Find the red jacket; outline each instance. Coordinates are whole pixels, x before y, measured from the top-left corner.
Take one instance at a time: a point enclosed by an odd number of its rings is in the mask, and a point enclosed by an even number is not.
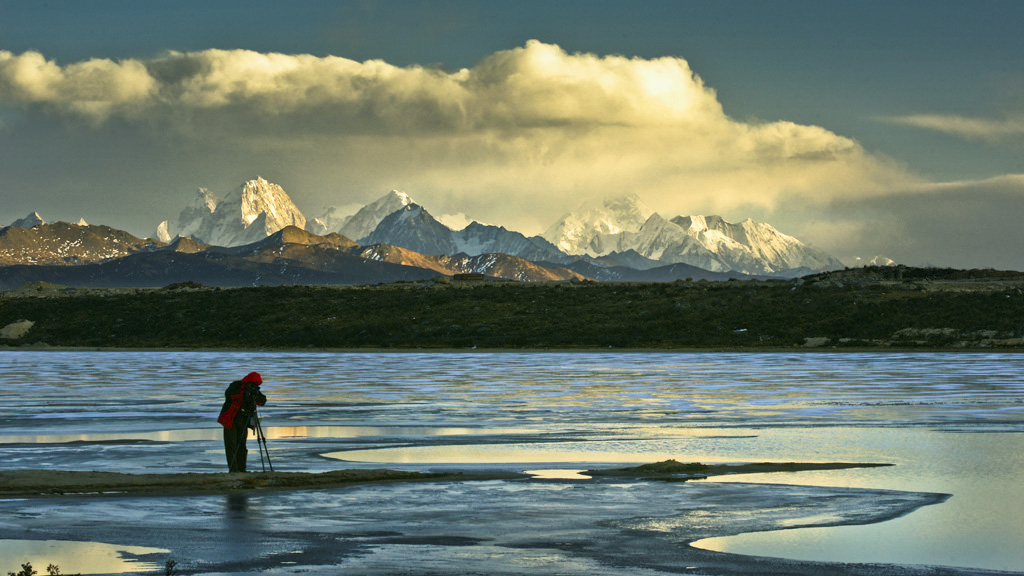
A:
[[[244,426],[253,407],[244,405],[248,393],[250,404],[261,406],[266,404],[266,397],[260,392],[259,383],[242,381],[232,382],[225,391],[225,400],[217,421],[226,428],[231,429],[237,420],[241,420]]]

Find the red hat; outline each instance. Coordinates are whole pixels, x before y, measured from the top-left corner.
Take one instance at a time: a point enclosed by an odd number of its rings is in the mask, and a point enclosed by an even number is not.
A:
[[[262,379],[259,373],[255,372],[251,372],[240,381],[243,383],[251,383],[262,384]]]

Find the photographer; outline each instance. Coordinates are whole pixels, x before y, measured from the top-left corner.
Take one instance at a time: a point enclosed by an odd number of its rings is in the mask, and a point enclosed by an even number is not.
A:
[[[247,451],[246,442],[249,428],[255,428],[256,406],[263,406],[266,402],[266,397],[259,391],[262,380],[259,373],[251,372],[241,380],[232,382],[225,391],[225,400],[217,421],[224,427],[225,450],[229,472],[246,472]]]

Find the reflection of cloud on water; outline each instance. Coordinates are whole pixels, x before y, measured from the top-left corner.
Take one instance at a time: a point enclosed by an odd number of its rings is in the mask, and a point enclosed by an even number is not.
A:
[[[0,540],[0,558],[15,559],[19,565],[28,562],[38,569],[51,564],[57,565],[63,573],[102,574],[149,571],[158,569],[158,565],[152,562],[143,562],[124,557],[126,552],[128,556],[169,553],[166,549],[118,545],[94,542],[47,540]]]
[[[263,429],[267,439],[316,438],[351,438],[393,436],[444,436],[498,434],[525,434],[539,432],[535,429],[511,428],[389,426],[314,426],[268,427]],[[222,428],[213,428],[170,430],[143,432],[132,431],[103,433],[27,435],[0,435],[0,444],[56,444],[77,442],[92,443],[138,441],[165,442],[218,441],[222,439]]]

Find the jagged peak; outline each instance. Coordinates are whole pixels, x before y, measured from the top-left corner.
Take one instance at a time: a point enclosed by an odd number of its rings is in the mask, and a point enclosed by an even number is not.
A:
[[[205,187],[198,187],[190,206],[200,208],[204,208],[212,213],[217,207],[220,202],[219,198]]]
[[[36,226],[45,225],[46,223],[39,214],[40,213],[34,211],[23,218],[17,220],[10,225],[13,227],[30,229]]]

